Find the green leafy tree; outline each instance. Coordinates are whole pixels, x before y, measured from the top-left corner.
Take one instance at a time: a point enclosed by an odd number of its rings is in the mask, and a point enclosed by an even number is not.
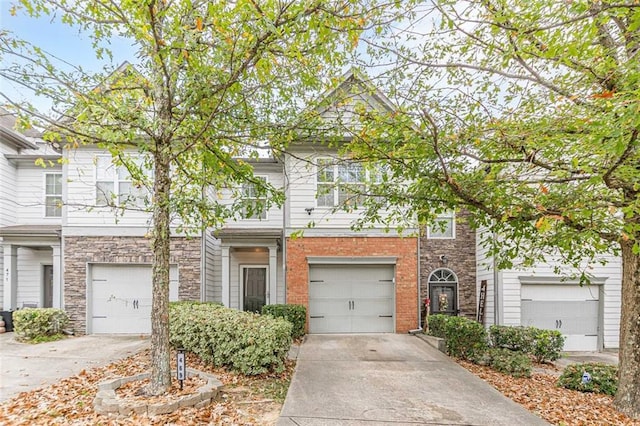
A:
[[[355,46],[363,26],[382,6],[374,1],[360,3],[351,1],[238,0],[234,1],[172,0],[122,1],[112,0],[22,0],[11,9],[12,14],[25,13],[34,17],[52,16],[88,35],[97,59],[104,61],[104,72],[93,73],[0,30],[0,50],[3,62],[0,77],[52,100],[55,118],[4,94],[4,101],[20,111],[24,122],[47,129],[45,138],[69,150],[84,144],[96,144],[109,150],[117,164],[127,166],[135,184],[148,187],[152,203],[146,207],[152,214],[153,288],[151,354],[151,383],[146,393],[159,395],[169,389],[171,378],[168,328],[169,250],[172,222],[185,231],[220,225],[226,218],[250,208],[265,209],[271,203],[282,203],[283,193],[253,176],[251,165],[234,159],[239,156],[257,156],[259,144],[285,132],[304,98],[319,88],[322,76],[335,73],[346,52]],[[110,42],[115,36],[131,42],[136,56],[135,64],[111,64]],[[265,204],[256,207],[242,202],[237,189],[242,183],[252,183]],[[233,191],[237,202],[231,205],[220,204],[214,194],[224,188]],[[145,155],[142,164],[125,155],[127,148]],[[135,207],[118,200],[123,210]]]
[[[553,253],[588,279],[585,261],[611,251],[621,256],[623,265],[620,341],[620,384],[614,400],[617,408],[631,417],[640,418],[640,199],[640,6],[635,2],[602,1],[436,0],[418,3],[404,19],[366,39],[373,64],[387,64],[375,83],[386,90],[399,106],[396,112],[378,113],[361,110],[361,129],[347,148],[356,158],[384,163],[390,170],[376,190],[387,199],[369,198],[363,223],[400,220],[409,208],[422,224],[433,222],[437,214],[449,209],[469,209],[472,225],[503,237],[492,249],[502,267],[509,267],[515,259],[525,266],[534,265]],[[390,215],[379,213],[385,207]]]

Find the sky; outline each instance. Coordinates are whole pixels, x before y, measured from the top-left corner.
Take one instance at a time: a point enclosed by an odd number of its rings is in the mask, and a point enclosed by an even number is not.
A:
[[[91,71],[99,71],[108,59],[98,60],[91,46],[91,41],[87,34],[80,33],[78,29],[62,23],[57,19],[53,20],[49,17],[43,17],[36,19],[26,16],[24,11],[19,10],[15,16],[11,15],[10,10],[17,2],[13,0],[0,0],[0,31],[10,31],[18,38],[23,39],[73,64],[79,64]],[[12,82],[0,80],[0,92],[13,99],[30,100],[39,111],[46,112],[51,105],[47,99],[37,98],[29,91]],[[112,42],[115,66],[127,60],[131,62],[134,57],[134,52],[127,40],[115,38]],[[0,98],[0,104],[6,103],[4,98]],[[8,58],[0,58],[3,62]]]

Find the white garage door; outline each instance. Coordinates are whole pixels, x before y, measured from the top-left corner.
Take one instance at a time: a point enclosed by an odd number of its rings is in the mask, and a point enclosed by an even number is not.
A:
[[[565,338],[564,351],[598,351],[599,297],[599,287],[595,285],[584,286],[574,285],[557,285],[522,285],[521,325],[561,331]]]
[[[151,330],[152,284],[152,268],[148,265],[128,265],[99,264],[90,266],[91,280],[91,304],[89,312],[90,322],[89,332],[95,334],[113,333],[118,334],[149,334]],[[172,266],[170,272],[170,301],[178,300],[178,270],[176,266]]]
[[[310,265],[309,275],[310,279],[309,288],[309,333],[355,333],[378,332],[395,332],[394,311],[394,265]]]

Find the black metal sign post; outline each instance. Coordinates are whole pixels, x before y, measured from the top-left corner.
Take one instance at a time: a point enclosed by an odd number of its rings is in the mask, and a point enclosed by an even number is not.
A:
[[[183,390],[183,383],[186,377],[186,366],[184,349],[179,347],[177,355],[177,379],[180,383],[180,390]]]

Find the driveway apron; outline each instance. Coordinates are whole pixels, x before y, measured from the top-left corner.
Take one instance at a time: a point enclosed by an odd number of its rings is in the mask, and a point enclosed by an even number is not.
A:
[[[277,426],[284,426],[416,424],[441,425],[547,425],[547,423],[504,396],[485,382],[470,373],[437,350],[415,336],[394,334],[371,335],[309,335],[300,349],[295,373]]]
[[[59,341],[36,344],[28,344],[16,342],[12,333],[0,334],[0,403],[22,392],[57,382],[63,378],[75,375],[83,370],[107,364],[130,355],[149,346],[149,339],[138,336],[91,336],[73,337]]]

